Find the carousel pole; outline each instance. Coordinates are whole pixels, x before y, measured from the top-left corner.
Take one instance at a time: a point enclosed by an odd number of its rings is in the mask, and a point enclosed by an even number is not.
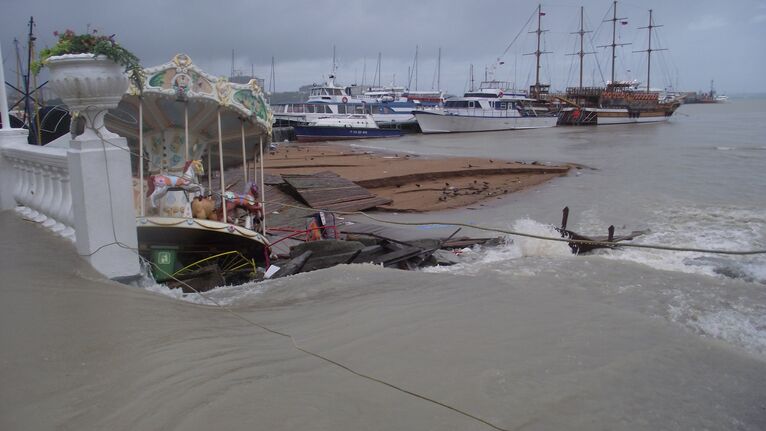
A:
[[[141,217],[145,217],[145,207],[144,184],[144,163],[143,156],[144,158],[143,139],[143,101],[142,96],[139,95],[139,116],[138,120],[139,134],[139,155],[138,159],[139,165],[139,181],[140,193],[139,197],[140,203],[140,211]]]
[[[226,203],[224,194],[226,190],[225,189],[224,166],[223,159],[222,136],[221,118],[220,107],[217,112],[218,132],[218,144],[219,158],[220,180],[220,190],[222,207],[223,221],[225,224],[227,221],[227,216]]]
[[[263,148],[263,135],[261,134],[259,138],[260,158],[260,164],[261,162],[260,171],[260,184],[262,218],[261,225],[262,229],[262,233],[265,237],[266,233],[266,218],[265,195],[264,167]]]
[[[208,146],[207,151],[208,155],[207,159],[208,163],[207,170],[208,177],[207,186],[208,190],[212,191],[212,147],[208,141]]]
[[[184,103],[185,111],[184,109],[185,132],[185,136],[184,140],[185,146],[185,159],[186,161],[190,160],[189,147],[189,132],[188,123],[189,125],[188,116],[188,101]]]
[[[243,179],[245,184],[249,183],[248,182],[248,173],[246,153],[245,138],[244,120],[241,118],[241,141],[242,149],[243,171]]]

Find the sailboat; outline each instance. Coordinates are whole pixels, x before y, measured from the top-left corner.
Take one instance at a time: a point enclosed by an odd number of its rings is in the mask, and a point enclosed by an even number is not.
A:
[[[590,125],[647,123],[665,121],[669,119],[682,103],[679,99],[660,99],[660,92],[650,90],[651,62],[651,52],[665,50],[652,48],[652,30],[659,26],[654,24],[652,10],[649,10],[649,23],[647,27],[641,27],[649,30],[649,44],[646,50],[648,61],[646,90],[639,89],[636,82],[615,80],[615,48],[626,44],[616,42],[616,30],[617,22],[626,23],[625,18],[617,18],[617,1],[613,2],[613,18],[606,21],[612,21],[612,43],[603,47],[611,47],[612,54],[611,69],[611,79],[605,87],[582,87],[582,60],[584,53],[582,49],[582,39],[585,32],[582,27],[582,8],[581,12],[581,28],[579,32],[581,40],[580,61],[580,86],[567,88],[566,97],[559,99],[567,105],[560,111],[558,125]]]

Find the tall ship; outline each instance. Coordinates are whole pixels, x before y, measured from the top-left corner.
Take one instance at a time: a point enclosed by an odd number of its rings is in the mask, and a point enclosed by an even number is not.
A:
[[[661,97],[661,91],[652,91],[650,86],[651,66],[651,52],[665,50],[652,48],[652,30],[659,26],[654,24],[651,10],[649,10],[649,23],[647,27],[649,34],[648,48],[642,52],[647,52],[647,81],[645,90],[639,89],[637,82],[615,80],[615,71],[616,47],[626,45],[625,43],[617,43],[616,34],[617,22],[625,22],[625,18],[617,18],[617,1],[613,2],[613,18],[608,20],[612,22],[612,43],[603,47],[611,47],[611,79],[605,87],[583,87],[582,82],[582,70],[583,56],[588,53],[583,52],[583,37],[586,32],[583,28],[583,11],[581,7],[580,46],[580,50],[577,54],[580,58],[580,86],[567,88],[565,97],[559,98],[566,106],[560,110],[558,125],[594,125],[644,123],[667,121],[681,104],[681,99]]]

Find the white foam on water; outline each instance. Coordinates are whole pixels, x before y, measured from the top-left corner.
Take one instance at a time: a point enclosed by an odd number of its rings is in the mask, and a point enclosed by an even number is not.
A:
[[[649,222],[650,233],[637,238],[633,243],[640,244],[654,244],[666,246],[739,251],[743,250],[766,249],[766,216],[762,211],[736,208],[708,208],[681,207],[667,208],[656,212],[654,217]],[[766,284],[766,255],[739,256],[691,252],[678,252],[624,247],[613,250],[602,250],[597,253],[606,258],[640,263],[657,269],[687,273],[702,274],[715,277],[737,278]]]
[[[181,301],[202,305],[219,306],[230,306],[237,305],[243,302],[246,298],[259,295],[265,290],[266,286],[264,283],[245,283],[240,285],[224,286],[216,287],[208,291],[199,293],[186,293],[180,288],[171,288],[164,284],[154,282],[144,286],[146,290]]]
[[[762,315],[758,316],[744,314],[735,310],[721,310],[699,316],[696,321],[690,322],[690,326],[695,327],[704,334],[744,347],[745,349],[763,356],[766,355],[766,316]]]
[[[719,339],[766,358],[766,304],[753,303],[747,298],[737,298],[732,301],[723,300],[721,292],[712,291],[705,295],[698,292],[688,293],[676,292],[668,307],[669,319],[683,325],[695,332],[708,337]]]
[[[444,266],[425,268],[424,272],[439,273],[451,273],[463,275],[476,275],[488,271],[503,273],[508,270],[507,264],[511,264],[516,260],[526,257],[567,257],[572,255],[567,243],[542,240],[539,239],[509,235],[504,238],[506,242],[499,246],[484,247],[478,246],[461,250],[459,255],[463,262],[450,266]],[[520,219],[513,223],[511,230],[547,237],[560,237],[559,233],[550,225],[546,225],[530,219]],[[534,275],[534,268],[513,266],[513,271],[518,274],[519,270],[526,275]]]

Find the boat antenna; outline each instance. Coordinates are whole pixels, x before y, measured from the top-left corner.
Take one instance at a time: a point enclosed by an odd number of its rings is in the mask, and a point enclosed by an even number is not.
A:
[[[536,33],[537,37],[537,48],[535,52],[524,54],[525,55],[536,55],[536,74],[534,90],[534,94],[531,94],[532,97],[538,97],[540,90],[541,85],[540,80],[540,71],[541,67],[540,62],[540,55],[550,53],[549,51],[541,51],[541,34],[549,30],[542,30],[541,25],[541,20],[542,16],[545,16],[545,12],[542,12],[540,3],[537,8],[538,22],[537,30],[528,32],[529,33]]]
[[[612,43],[608,45],[602,45],[598,47],[611,47],[612,52],[611,65],[611,83],[615,83],[615,71],[616,49],[617,46],[621,46],[630,45],[630,43],[616,43],[616,24],[618,20],[623,26],[628,24],[625,17],[619,18],[617,16],[617,0],[614,0],[613,5],[613,19],[604,20],[603,22],[611,21],[613,25],[612,39]]]
[[[468,91],[474,91],[474,69],[473,64],[470,64],[469,70],[470,86],[470,90]]]
[[[361,82],[361,86],[363,90],[365,86],[366,70],[366,55],[363,59],[363,72]]]
[[[583,85],[583,57],[587,54],[595,54],[595,52],[584,52],[584,35],[588,33],[592,33],[592,31],[584,31],[584,8],[582,5],[580,8],[580,28],[578,32],[574,32],[570,34],[578,34],[580,38],[580,51],[566,55],[579,55],[579,88],[582,89]]]
[[[378,59],[376,68],[377,82],[377,87],[381,88],[381,66],[382,54],[380,51],[378,54]],[[373,80],[373,84],[375,82],[374,78]]]
[[[333,45],[333,53],[331,71],[331,78],[333,78],[335,77],[336,69],[336,47],[337,46]]]
[[[275,60],[273,55],[271,58],[271,68],[270,75],[269,90],[269,94],[272,94],[276,92],[275,79]]]
[[[441,65],[441,48],[440,46],[438,50],[437,71],[437,86],[436,91],[441,91],[440,81]]]
[[[418,89],[418,48],[419,48],[417,44],[416,45],[415,56],[414,63],[414,67],[415,87],[416,92]]]
[[[230,77],[234,77],[235,75],[235,51],[236,50],[232,49],[231,56],[231,62]]]
[[[668,50],[665,48],[653,49],[651,44],[652,40],[652,28],[662,27],[664,25],[654,25],[653,22],[652,11],[650,8],[649,13],[649,22],[648,26],[644,27],[639,27],[639,29],[648,29],[649,36],[648,41],[648,47],[646,50],[634,51],[633,52],[647,52],[647,82],[646,91],[649,92],[650,90],[651,58],[651,53],[654,51],[663,51]]]

